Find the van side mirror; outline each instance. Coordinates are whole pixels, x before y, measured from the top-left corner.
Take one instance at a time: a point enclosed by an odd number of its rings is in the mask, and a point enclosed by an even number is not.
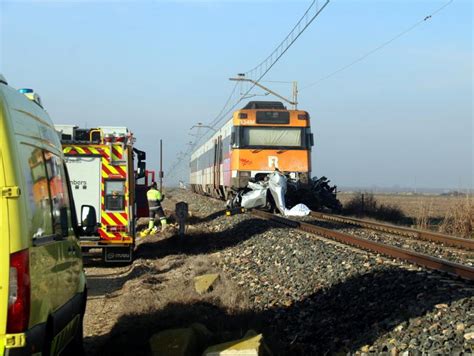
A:
[[[96,211],[94,207],[89,205],[82,205],[81,208],[81,226],[84,234],[89,235],[90,235],[94,234],[97,226],[97,216]]]
[[[137,168],[136,179],[140,179],[144,177],[145,177],[146,173],[145,171],[146,169],[146,162],[142,161],[139,161],[137,165]]]

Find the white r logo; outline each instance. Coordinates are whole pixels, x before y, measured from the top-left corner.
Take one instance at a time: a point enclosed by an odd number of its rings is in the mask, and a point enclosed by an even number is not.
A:
[[[268,156],[268,165],[271,169],[272,167],[276,168],[279,168],[278,163],[278,157],[274,156]]]

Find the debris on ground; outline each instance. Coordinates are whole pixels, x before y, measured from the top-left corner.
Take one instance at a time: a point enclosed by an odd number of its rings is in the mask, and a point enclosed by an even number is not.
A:
[[[220,344],[212,346],[208,348],[204,351],[203,356],[260,356],[264,355],[263,338],[262,333],[257,335],[250,335],[238,340],[235,340]]]
[[[202,295],[202,294],[206,293],[212,289],[214,284],[219,278],[219,274],[204,274],[206,275],[196,276],[194,279],[194,286],[197,293]]]
[[[152,356],[192,356],[197,354],[197,348],[198,342],[194,330],[191,328],[182,328],[178,329],[171,329],[162,331],[152,336],[149,342]]]
[[[342,209],[342,205],[337,198],[337,186],[330,186],[330,181],[324,176],[320,178],[314,177],[310,180],[309,185],[303,185],[289,181],[287,186],[286,201],[289,206],[293,206],[299,203],[305,204],[311,211],[328,210],[334,213],[339,213]]]

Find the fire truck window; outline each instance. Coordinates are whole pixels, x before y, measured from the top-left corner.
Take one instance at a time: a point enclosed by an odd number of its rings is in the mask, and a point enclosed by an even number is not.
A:
[[[125,210],[125,181],[114,180],[110,180],[105,182],[105,209],[111,211]]]
[[[28,204],[27,210],[25,216],[28,221],[29,232],[30,238],[39,239],[53,235],[51,205],[45,164],[42,150],[32,146],[21,144],[21,163],[23,167],[23,176],[27,190],[26,192]]]
[[[73,234],[71,217],[70,204],[66,182],[65,173],[59,157],[49,152],[45,152],[44,155],[47,171],[51,201],[53,221],[53,228],[55,235],[63,237]]]
[[[266,147],[302,147],[302,128],[291,128],[269,127],[243,127],[242,138],[242,147],[248,146],[255,147],[261,146]]]

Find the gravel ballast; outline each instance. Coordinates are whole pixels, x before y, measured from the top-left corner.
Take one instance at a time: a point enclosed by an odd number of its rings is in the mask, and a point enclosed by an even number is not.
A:
[[[472,354],[474,349],[474,284],[337,243],[246,214],[224,216],[224,202],[182,190],[166,192],[165,209],[169,215],[177,201],[186,201],[189,205],[190,216],[186,236],[180,239],[171,232],[165,238],[145,240],[138,248],[137,261],[152,261],[155,269],[164,270],[163,261],[180,260],[180,266],[162,275],[167,281],[166,289],[173,288],[175,302],[166,305],[158,290],[152,293],[163,302],[146,308],[146,314],[122,315],[122,327],[115,327],[104,342],[102,350],[109,350],[112,346],[117,350],[128,351],[126,341],[133,339],[135,343],[146,342],[146,337],[167,327],[186,327],[193,322],[202,322],[224,342],[226,335],[237,337],[252,328],[261,333],[275,355],[352,354]],[[195,273],[196,258],[211,267],[197,273],[219,273],[220,277],[215,290],[208,296],[188,295],[185,303],[179,302],[179,294],[190,293],[187,287]],[[144,275],[145,280],[153,281],[153,275]],[[182,284],[175,283],[182,278]],[[147,288],[155,288],[150,283]]]
[[[251,307],[264,321],[264,332],[277,354],[344,352],[423,352],[432,353],[473,352],[473,342],[469,334],[474,331],[473,284],[450,277],[325,240],[267,221],[263,221],[268,227],[256,226],[254,217],[247,215],[237,215],[229,217],[222,216],[208,223],[224,235],[226,230],[232,231],[233,226],[249,224],[244,236],[235,236],[239,243],[220,251],[219,267],[247,293]],[[208,205],[222,207],[223,203],[212,199],[194,195],[198,201],[199,209],[212,209]]]

